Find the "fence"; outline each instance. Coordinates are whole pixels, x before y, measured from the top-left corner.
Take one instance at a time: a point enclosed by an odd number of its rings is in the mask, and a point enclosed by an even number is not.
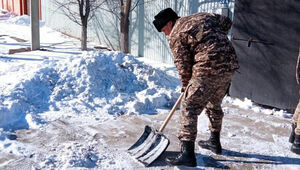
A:
[[[233,15],[234,0],[166,0],[153,0],[149,1],[145,0],[140,0],[140,5],[137,6],[131,14],[130,33],[130,50],[133,55],[149,58],[158,62],[173,63],[172,56],[165,36],[161,33],[157,32],[152,23],[154,16],[161,10],[168,7],[172,8],[181,16],[199,12],[208,12],[221,13],[221,8],[225,6],[229,8],[229,15],[232,19]],[[116,16],[111,13],[104,10],[98,10],[96,16],[91,20],[88,32],[88,40],[97,43],[97,44],[107,46],[115,50],[118,50],[120,46],[119,37],[119,22]],[[81,32],[80,27],[68,20],[54,4],[54,0],[42,0],[42,9],[43,19],[47,26],[80,38]]]

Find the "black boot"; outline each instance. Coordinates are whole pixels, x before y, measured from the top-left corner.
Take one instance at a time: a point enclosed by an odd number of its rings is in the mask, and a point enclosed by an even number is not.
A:
[[[195,152],[194,153],[195,146],[194,142],[188,141],[182,141],[181,144],[181,152],[175,158],[173,157],[168,157],[166,158],[166,162],[170,165],[174,166],[178,165],[182,165],[191,167],[195,167],[197,165],[196,161]]]
[[[291,148],[291,151],[295,153],[300,155],[300,135],[296,135],[295,133],[295,139]]]
[[[294,142],[295,138],[295,131],[296,125],[294,124],[292,124],[292,131],[289,138],[289,142],[292,143]]]
[[[198,145],[202,148],[210,150],[216,154],[220,154],[222,153],[222,149],[220,141],[220,132],[211,132],[211,134],[210,138],[206,141],[200,140],[198,143]]]

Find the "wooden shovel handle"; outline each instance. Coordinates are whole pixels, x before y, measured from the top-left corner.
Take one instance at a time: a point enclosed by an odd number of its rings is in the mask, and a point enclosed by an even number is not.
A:
[[[172,116],[173,116],[174,113],[182,98],[184,94],[185,93],[181,93],[180,97],[178,99],[174,105],[172,109],[167,117],[164,122],[162,126],[160,127],[159,132],[162,132]]]

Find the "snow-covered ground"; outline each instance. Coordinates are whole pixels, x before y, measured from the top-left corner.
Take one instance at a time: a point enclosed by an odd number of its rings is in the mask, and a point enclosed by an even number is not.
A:
[[[160,64],[116,51],[96,51],[91,48],[86,52],[81,52],[78,40],[67,37],[41,24],[41,45],[42,51],[30,51],[19,53],[9,54],[10,50],[30,47],[30,28],[28,16],[12,16],[5,12],[0,12],[0,169],[83,169],[87,168],[102,169],[144,169],[141,165],[127,155],[126,150],[139,136],[146,124],[159,127],[169,110],[180,95],[180,82],[177,75],[176,68],[172,65]],[[289,152],[288,136],[291,129],[290,124],[291,114],[281,110],[272,110],[259,107],[247,99],[242,100],[226,97],[222,103],[225,114],[222,136],[222,142],[224,149],[223,155],[214,155],[208,151],[196,148],[198,168],[266,169],[300,169],[300,156]],[[170,138],[171,142],[167,152],[148,169],[173,169],[177,167],[168,167],[163,160],[165,156],[179,150],[178,143],[175,137],[178,123],[178,112],[167,127],[164,133]],[[207,125],[208,121],[204,114],[200,114],[198,139],[207,138],[208,134]]]

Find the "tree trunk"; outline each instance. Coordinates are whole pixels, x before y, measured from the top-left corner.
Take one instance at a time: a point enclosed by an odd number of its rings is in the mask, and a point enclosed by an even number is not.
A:
[[[121,12],[120,29],[120,41],[121,51],[125,53],[129,53],[129,24],[130,24],[129,20],[129,16],[131,4],[131,0],[126,0],[126,1],[125,5],[123,2],[121,5]]]
[[[81,40],[81,50],[87,50],[87,33],[88,19],[90,11],[90,0],[81,0],[79,4],[79,8],[81,20],[82,25]]]
[[[83,26],[85,25],[82,25],[82,29],[81,42],[81,50],[87,50],[87,25]]]

